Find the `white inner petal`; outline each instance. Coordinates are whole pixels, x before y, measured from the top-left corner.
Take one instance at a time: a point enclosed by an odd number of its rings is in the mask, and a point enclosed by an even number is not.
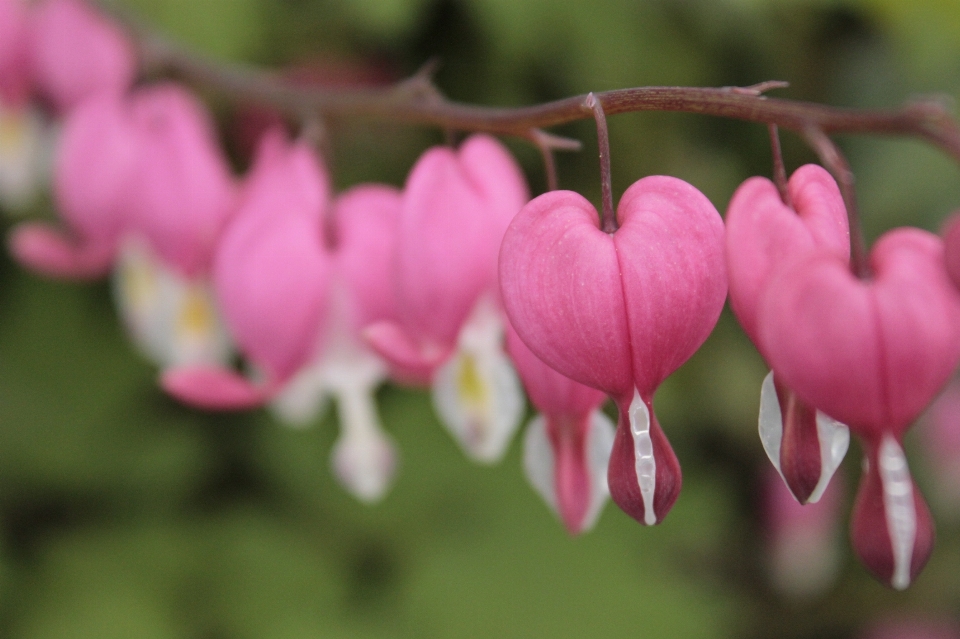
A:
[[[893,438],[888,435],[882,439],[878,457],[879,472],[883,489],[883,498],[887,527],[891,543],[894,562],[894,570],[891,582],[893,588],[901,590],[909,586],[911,578],[911,568],[917,525],[912,481],[903,450]]]
[[[503,323],[496,308],[488,299],[481,299],[460,332],[456,351],[445,364],[436,371],[432,386],[432,397],[435,409],[441,421],[469,456],[479,462],[494,463],[502,457],[523,413],[524,397],[519,380],[509,359],[503,351]]]
[[[615,424],[599,409],[595,409],[590,415],[590,427],[587,439],[587,455],[591,478],[591,500],[583,525],[583,532],[590,530],[596,523],[609,495],[609,489],[607,479],[609,461],[615,436]]]
[[[381,427],[373,394],[373,385],[347,384],[333,390],[336,394],[341,434],[332,451],[332,461],[335,474],[348,491],[362,501],[370,503],[381,499],[391,484],[397,468],[397,452],[392,440]]]
[[[555,467],[555,459],[553,450],[546,432],[546,420],[541,414],[537,414],[529,423],[526,429],[523,444],[523,458],[524,470],[528,480],[537,493],[541,496],[555,514],[559,514],[559,507],[558,498],[555,491],[554,471]]]
[[[121,245],[113,281],[114,294],[119,311],[131,337],[143,353],[160,366],[178,366],[198,364],[226,364],[232,352],[231,342],[215,304],[211,284],[205,279],[188,280],[169,268],[159,260],[142,238],[127,236]]]
[[[835,472],[846,455],[849,445],[850,437],[848,427],[817,410],[816,419],[821,458],[821,474],[818,483],[808,499],[808,503],[815,503],[820,500]]]
[[[629,408],[628,416],[634,441],[635,463],[635,469],[641,494],[644,504],[644,524],[653,525],[658,522],[654,510],[654,498],[656,487],[656,464],[653,445],[650,433],[651,424],[649,410],[636,389],[635,395]]]
[[[43,183],[47,180],[50,160],[50,149],[53,144],[53,136],[51,130],[38,110],[33,108],[10,108],[0,103],[0,202],[9,212],[18,213],[27,207],[34,199]]]
[[[816,411],[816,420],[821,459],[821,473],[818,482],[809,498],[807,503],[815,503],[819,501],[844,457],[849,445],[849,429],[843,424],[818,411]],[[774,382],[774,373],[770,370],[762,384],[758,425],[761,442],[766,454],[783,479],[780,460],[783,432],[783,418]]]
[[[782,442],[783,422],[781,410],[773,378],[773,374],[771,370],[764,379],[761,388],[759,416],[759,435],[764,449],[769,459],[783,478],[780,462],[780,451]]]

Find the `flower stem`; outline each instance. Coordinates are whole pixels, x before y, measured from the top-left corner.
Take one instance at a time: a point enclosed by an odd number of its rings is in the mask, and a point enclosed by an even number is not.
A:
[[[605,233],[614,233],[619,227],[616,218],[613,202],[608,128],[602,104],[593,93],[589,93],[584,102],[584,107],[592,111],[597,127],[597,137],[600,165],[602,205],[601,228]]]

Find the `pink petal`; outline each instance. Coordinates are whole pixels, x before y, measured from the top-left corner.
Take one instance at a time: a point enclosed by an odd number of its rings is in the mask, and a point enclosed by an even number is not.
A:
[[[60,109],[65,111],[77,105],[83,100],[99,93],[121,94],[132,84],[136,70],[136,62],[133,47],[123,32],[112,22],[80,0],[49,0],[37,8],[33,18],[31,52],[35,81]]]
[[[381,321],[369,325],[363,329],[362,335],[367,344],[388,363],[391,369],[391,376],[399,382],[415,385],[430,385],[434,370],[448,358],[452,351],[452,347],[414,339],[397,322]]]
[[[788,388],[777,382],[775,376],[774,381],[781,410],[783,427],[782,438],[779,458],[780,462],[779,468],[787,485],[800,504],[806,504],[820,482],[822,473],[821,448],[817,426],[817,410],[803,402]]]
[[[525,203],[526,195],[521,171],[509,154],[497,141],[485,136],[473,136],[456,152],[448,148],[435,147],[423,154],[411,171],[405,186],[397,241],[396,282],[401,320],[411,334],[419,338],[452,345],[460,328],[482,293],[495,291],[499,245],[506,225]]]
[[[23,0],[0,0],[0,102],[10,105],[19,105],[27,100],[29,91],[29,59],[27,18],[27,6]]]
[[[344,192],[335,201],[332,214],[335,222],[336,247],[334,254],[338,271],[343,278],[354,305],[354,332],[376,321],[395,320],[397,316],[393,285],[392,255],[401,208],[401,193],[392,187],[377,185],[361,185]]]
[[[591,505],[593,491],[591,474],[587,458],[587,430],[590,424],[590,414],[586,413],[578,418],[564,417],[547,417],[546,430],[554,451],[555,467],[555,488],[560,515],[569,532],[575,535],[580,533]]]
[[[246,378],[230,370],[212,367],[196,366],[170,369],[162,373],[160,384],[165,391],[180,401],[195,407],[212,410],[245,410],[261,406],[273,395],[276,389],[271,386],[255,385]]]
[[[222,237],[214,264],[215,289],[228,327],[244,354],[278,380],[285,380],[312,357],[323,332],[330,264],[322,242],[321,211],[315,196],[323,190],[324,175],[307,170],[286,170],[300,165],[302,157],[296,147],[291,147],[290,153],[279,157],[275,170],[261,167],[254,170],[257,175],[270,175],[269,179],[257,179],[245,194],[244,203]]]
[[[933,522],[927,506],[918,488],[911,478],[900,449],[899,467],[889,468],[890,462],[883,458],[882,448],[895,440],[887,436],[881,441],[867,441],[868,462],[858,490],[851,519],[851,540],[859,558],[875,577],[888,586],[902,590],[914,581],[928,560],[933,548],[935,534]],[[897,485],[890,485],[891,479],[883,476],[892,471]]]
[[[122,98],[110,94],[92,98],[69,113],[65,120],[56,151],[53,181],[54,196],[60,216],[77,235],[87,240],[101,243],[114,241],[121,230],[129,225],[129,213],[131,194],[131,181],[141,149],[130,118],[128,106]]]
[[[506,337],[507,351],[515,366],[532,404],[543,414],[571,419],[588,416],[593,410],[605,402],[606,396],[603,392],[579,383],[557,372],[533,354],[509,325]]]
[[[115,253],[115,244],[82,243],[72,239],[62,232],[43,223],[25,223],[15,227],[8,240],[10,250],[15,260],[25,267],[50,277],[79,280],[96,279],[107,275],[111,269]]]
[[[521,338],[540,359],[563,375],[616,396],[630,398],[634,391],[626,309],[624,305],[619,263],[613,239],[599,229],[599,219],[595,208],[579,194],[568,191],[555,191],[539,196],[526,205],[516,217],[505,234],[500,253],[500,278],[503,303],[511,323]]]
[[[804,400],[863,435],[876,436],[884,432],[900,434],[938,392],[960,360],[960,295],[948,280],[942,265],[942,244],[936,236],[916,229],[897,229],[886,234],[875,246],[870,260],[875,274],[870,282],[855,279],[844,262],[825,251],[812,254],[783,269],[771,283],[758,315],[761,341],[778,376]]]
[[[623,405],[618,403],[619,419],[608,469],[608,483],[612,499],[624,512],[645,525],[660,523],[670,510],[678,497],[682,483],[681,468],[674,452],[661,428],[649,402],[645,402],[649,413],[649,435],[652,445],[651,457],[655,464],[655,478],[652,504],[647,504],[642,493],[641,482],[637,469],[638,462],[636,441],[631,431],[630,414],[630,404]]]
[[[708,337],[718,319],[727,295],[726,271],[723,247],[724,228],[721,218],[709,200],[694,187],[679,179],[663,176],[652,176],[637,181],[624,194],[617,209],[621,227],[613,236],[626,304],[630,349],[632,353],[634,385],[645,398],[651,396],[660,383],[690,357]]]
[[[135,226],[144,233],[159,256],[187,276],[194,276],[209,270],[214,248],[225,223],[234,210],[235,188],[224,157],[214,135],[213,123],[200,102],[184,89],[174,84],[163,84],[142,90],[135,95],[132,105],[132,118],[138,133],[139,161],[132,188],[135,194],[131,204]]]
[[[800,255],[817,247],[824,248],[844,261],[849,260],[849,234],[845,207],[835,181],[824,169],[816,165],[805,165],[795,172],[788,183],[793,210],[782,203],[776,186],[766,178],[755,177],[744,182],[732,197],[726,216],[726,253],[729,277],[731,307],[749,337],[757,344],[756,315],[760,298],[776,269]]]

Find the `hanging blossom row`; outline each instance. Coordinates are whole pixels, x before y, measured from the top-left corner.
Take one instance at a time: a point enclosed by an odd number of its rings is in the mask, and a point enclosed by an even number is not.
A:
[[[681,467],[653,410],[655,390],[707,340],[728,297],[738,320],[772,370],[760,388],[759,432],[762,446],[798,504],[819,502],[847,451],[851,432],[865,444],[864,470],[851,522],[854,550],[877,579],[899,590],[912,583],[932,552],[934,532],[929,510],[909,471],[902,446],[904,432],[944,386],[960,361],[960,221],[948,226],[947,240],[912,227],[889,231],[867,252],[861,237],[849,167],[827,134],[838,131],[916,135],[960,159],[960,131],[940,105],[920,102],[890,113],[844,110],[762,96],[778,82],[745,89],[640,88],[593,94],[522,109],[491,109],[448,102],[422,73],[391,88],[353,92],[291,87],[268,73],[220,66],[186,53],[133,23],[122,24],[80,0],[0,1],[0,196],[21,203],[43,174],[50,113],[57,122],[52,162],[52,187],[59,223],[23,222],[9,236],[10,252],[26,268],[57,279],[96,279],[112,275],[119,312],[136,345],[162,368],[161,387],[188,405],[211,410],[243,410],[267,405],[289,425],[309,424],[335,399],[341,430],[330,463],[343,486],[362,501],[375,502],[387,492],[397,470],[397,448],[380,423],[373,392],[386,380],[430,388],[437,416],[471,458],[488,464],[501,459],[525,412],[523,389],[538,412],[524,435],[524,464],[530,482],[574,535],[592,527],[608,497],[643,525],[663,522],[681,490]],[[307,138],[291,139],[280,127],[265,132],[246,176],[234,177],[216,140],[212,119],[191,91],[176,82],[136,84],[139,68],[163,66],[205,86],[297,114],[381,117],[475,132],[457,148],[431,147],[413,165],[402,188],[365,183],[335,195],[325,165]],[[671,176],[650,176],[633,183],[614,208],[605,114],[639,110],[682,110],[767,123],[774,150],[774,180],[752,177],[735,192],[724,218],[694,186]],[[542,129],[589,116],[597,121],[603,197],[602,214],[577,193],[555,189],[551,153],[577,145]],[[523,173],[504,146],[489,134],[524,136],[542,150],[552,190],[531,200]],[[787,177],[778,153],[777,125],[803,134],[829,170],[808,164]],[[616,426],[600,410],[609,395],[620,412]]]

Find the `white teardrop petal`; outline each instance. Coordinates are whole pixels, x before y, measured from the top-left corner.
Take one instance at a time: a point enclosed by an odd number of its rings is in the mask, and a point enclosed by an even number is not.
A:
[[[546,419],[538,413],[529,423],[526,429],[523,442],[523,465],[526,476],[532,487],[544,500],[553,512],[559,516],[559,509],[558,500],[555,489],[555,459],[553,450],[546,432]]]
[[[657,519],[654,509],[654,499],[656,488],[656,463],[650,429],[651,423],[649,410],[637,390],[628,410],[628,416],[634,443],[635,469],[641,494],[644,504],[644,524],[653,525],[657,523]]]
[[[296,428],[303,428],[310,425],[326,410],[328,394],[324,388],[320,374],[315,366],[307,366],[297,372],[271,401],[270,406],[271,410],[279,420],[289,426]]]
[[[435,409],[441,421],[468,455],[476,461],[484,463],[493,463],[501,459],[513,434],[518,426],[524,410],[524,396],[519,379],[502,346],[503,328],[501,318],[481,302],[461,331],[457,349],[447,362],[435,372],[432,387],[432,397]]]
[[[849,447],[850,436],[848,427],[817,410],[816,417],[817,429],[821,455],[821,475],[817,485],[808,499],[808,503],[815,503],[819,501],[840,464],[843,460]]]
[[[582,529],[585,532],[593,528],[596,523],[605,504],[609,497],[609,489],[607,481],[609,460],[614,442],[616,428],[610,418],[599,409],[595,409],[590,415],[590,427],[587,438],[587,456],[591,480],[591,501],[585,517]]]
[[[761,388],[759,416],[759,433],[761,442],[766,453],[771,462],[783,478],[780,462],[780,454],[783,432],[783,418],[773,378],[773,371],[770,371],[764,379]]]
[[[54,136],[39,110],[31,107],[11,107],[0,102],[0,204],[6,212],[16,214],[25,210],[35,199],[41,187],[48,177]]]
[[[392,483],[398,464],[398,456],[393,440],[382,430],[371,388],[358,386],[337,394],[337,401],[341,434],[332,451],[332,464],[335,475],[344,487],[359,500],[368,503],[380,501]]]
[[[917,528],[917,523],[912,480],[903,450],[891,436],[884,436],[878,453],[879,473],[883,489],[884,506],[887,528],[891,543],[894,562],[894,571],[891,581],[892,588],[902,590],[909,586],[911,579],[911,567]]]

